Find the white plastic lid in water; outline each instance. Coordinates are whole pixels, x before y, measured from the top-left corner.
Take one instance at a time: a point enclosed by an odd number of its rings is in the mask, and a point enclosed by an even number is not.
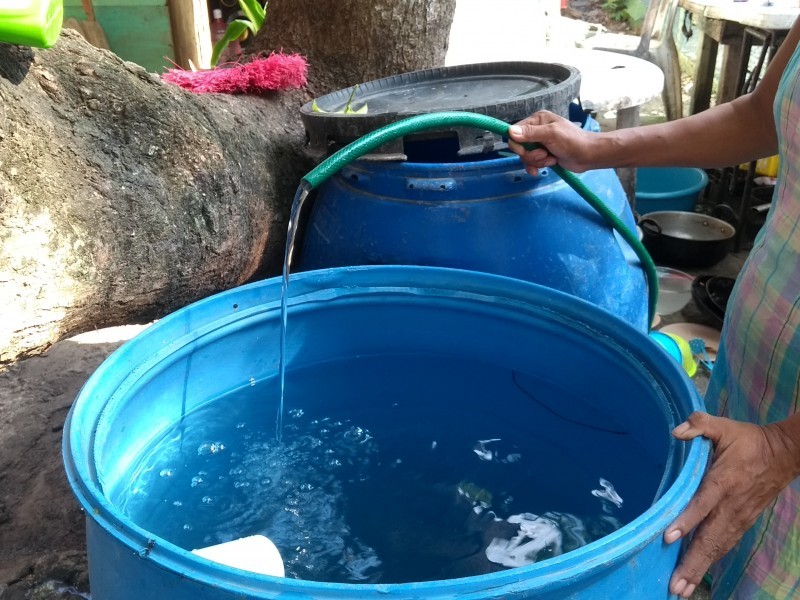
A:
[[[284,564],[277,548],[271,540],[261,535],[253,535],[246,537],[204,548],[192,550],[192,553],[212,561],[228,566],[261,574],[281,577],[285,576]]]

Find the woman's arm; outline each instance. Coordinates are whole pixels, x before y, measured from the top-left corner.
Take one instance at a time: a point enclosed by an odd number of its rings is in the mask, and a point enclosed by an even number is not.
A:
[[[800,19],[794,25],[754,92],[694,115],[674,121],[601,133],[585,132],[564,119],[545,111],[537,113],[510,128],[511,148],[520,155],[530,171],[557,163],[576,172],[599,168],[646,166],[694,166],[707,168],[733,165],[774,154],[777,150],[777,135],[773,114],[773,104],[782,72],[800,39]],[[539,142],[544,148],[528,151],[521,146],[522,142]]]

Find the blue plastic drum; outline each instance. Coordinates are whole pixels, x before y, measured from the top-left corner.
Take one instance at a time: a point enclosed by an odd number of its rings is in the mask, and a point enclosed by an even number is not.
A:
[[[422,162],[382,162],[356,161],[321,186],[308,220],[296,268],[302,270],[354,265],[393,264],[440,266],[493,273],[533,282],[577,296],[625,320],[644,332],[647,328],[647,290],[644,272],[634,252],[594,209],[554,173],[545,168],[536,178],[528,175],[516,155],[438,162],[431,162],[451,155],[444,146],[439,153],[432,142],[427,142]],[[634,231],[635,223],[623,189],[613,170],[596,170],[580,175],[581,181]]]
[[[64,460],[69,481],[86,515],[91,594],[101,600],[248,600],[355,599],[442,600],[467,599],[572,600],[640,599],[665,600],[680,547],[663,543],[663,532],[685,507],[698,486],[708,460],[708,443],[700,438],[687,443],[674,440],[669,431],[702,405],[696,390],[675,361],[645,334],[589,303],[551,289],[515,279],[471,271],[403,266],[330,269],[298,274],[289,286],[288,381],[293,383],[286,408],[324,409],[335,421],[345,405],[352,410],[356,390],[373,390],[356,409],[390,418],[392,427],[415,431],[425,422],[460,431],[469,418],[482,424],[490,414],[524,437],[545,440],[544,451],[523,456],[519,464],[565,466],[581,462],[592,474],[612,479],[631,512],[622,527],[577,549],[529,565],[470,576],[392,584],[333,583],[262,575],[212,562],[146,527],[119,502],[120,490],[160,509],[172,499],[129,484],[138,464],[169,431],[173,442],[183,445],[183,426],[200,410],[207,429],[234,410],[249,426],[275,432],[274,419],[248,416],[276,412],[275,384],[279,360],[281,280],[276,278],[244,286],[197,302],[159,321],[112,354],[86,382],[70,412],[64,430]],[[336,361],[363,362],[359,376],[310,397],[297,391],[315,383]],[[263,495],[254,494],[252,504],[232,503],[232,520],[264,503]],[[393,397],[395,385],[438,392],[423,401],[413,394]],[[399,419],[397,401],[413,407],[410,417]],[[196,510],[184,504],[180,511],[220,511],[198,502]],[[483,370],[501,375],[491,380],[474,379]],[[191,473],[178,473],[179,483],[188,489]],[[182,513],[176,528],[196,516]],[[194,457],[197,445],[185,443]],[[166,474],[151,470],[156,481]],[[480,463],[467,445],[466,454]],[[529,481],[536,491],[540,479]],[[209,416],[209,408],[223,407]],[[287,555],[294,548],[279,547]]]

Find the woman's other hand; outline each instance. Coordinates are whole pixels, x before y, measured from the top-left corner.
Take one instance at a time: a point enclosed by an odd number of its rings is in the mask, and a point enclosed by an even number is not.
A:
[[[670,582],[670,592],[688,599],[710,566],[730,550],[754,523],[762,512],[791,481],[800,474],[800,446],[780,423],[761,426],[709,415],[705,413],[693,413],[686,421],[672,431],[675,438],[686,441],[701,435],[713,441],[714,449],[712,463],[697,492],[684,511],[666,531],[663,537],[667,543],[673,543],[695,530],[690,543]]]

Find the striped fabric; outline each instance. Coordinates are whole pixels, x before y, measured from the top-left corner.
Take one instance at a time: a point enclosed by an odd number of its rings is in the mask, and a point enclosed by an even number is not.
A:
[[[763,424],[783,419],[800,410],[800,47],[795,50],[781,82],[774,106],[780,149],[780,173],[767,222],[757,238],[729,301],[727,318],[723,331],[723,347],[718,357],[706,397],[708,412],[739,420]],[[736,547],[712,569],[714,600],[800,599],[800,478],[794,481],[764,513]]]

